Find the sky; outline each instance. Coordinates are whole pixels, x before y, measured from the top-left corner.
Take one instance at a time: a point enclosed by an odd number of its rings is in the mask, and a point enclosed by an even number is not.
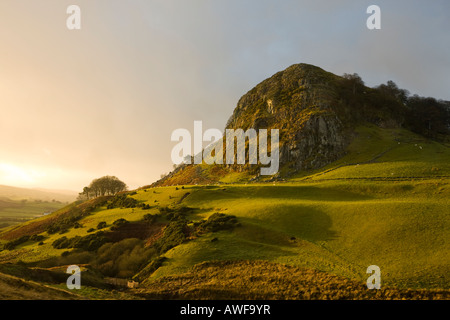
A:
[[[0,6],[0,184],[23,187],[61,189],[80,191],[94,179],[106,175],[114,175],[125,182],[131,189],[150,184],[172,169],[171,151],[176,143],[169,139],[176,128],[186,128],[192,132],[194,120],[203,120],[203,128],[217,128],[223,130],[240,97],[264,79],[296,63],[309,63],[339,75],[346,73],[358,73],[366,84],[372,87],[391,80],[414,94],[450,100],[450,2],[445,0],[424,1],[304,0],[126,0],[1,0]],[[381,30],[369,30],[365,24],[369,16],[365,9],[373,3],[381,8]],[[68,5],[77,4],[81,10],[81,30],[69,30],[66,25]]]

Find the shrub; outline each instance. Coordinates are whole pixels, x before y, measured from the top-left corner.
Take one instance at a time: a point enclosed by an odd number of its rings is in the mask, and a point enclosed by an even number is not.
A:
[[[57,239],[52,243],[52,246],[56,249],[61,249],[66,248],[68,247],[70,243],[67,237],[65,236],[62,237]]]
[[[156,254],[155,250],[152,248],[145,248],[143,240],[132,238],[128,238],[116,243],[109,243],[105,244],[98,249],[96,257],[92,264],[100,270],[104,275],[114,277],[132,277],[150,258]]]
[[[107,238],[104,236],[104,232],[100,231],[99,232],[85,236],[86,237],[75,237],[73,242],[72,245],[73,248],[78,248],[83,249],[88,251],[92,251],[96,250],[100,247],[107,242]]]
[[[167,207],[160,207],[159,210],[162,216],[166,218],[171,221],[181,220],[185,220],[185,214],[193,210],[192,208],[183,206],[183,207],[178,208],[174,209]]]
[[[119,194],[121,195],[117,195],[107,204],[107,209],[120,208],[134,208],[138,206],[138,202],[136,199],[129,197],[125,194]]]
[[[167,214],[173,212],[173,209],[172,209],[168,207],[159,207],[158,209],[161,214]]]
[[[150,222],[150,223],[154,223],[157,219],[157,216],[155,215],[149,214],[145,214],[143,217],[144,220]]]
[[[70,253],[70,251],[65,251],[61,253],[61,257],[65,257],[69,255]]]
[[[218,232],[216,231],[231,229],[239,225],[236,217],[231,215],[227,215],[220,213],[215,213],[206,220],[204,220],[197,225],[197,231],[201,233],[208,232]]]
[[[184,214],[189,212],[193,211],[193,208],[185,206],[183,206],[179,208],[178,211],[179,212]]]
[[[29,239],[31,241],[38,242],[44,240],[45,237],[43,235],[39,235],[35,234],[36,235],[32,235]]]
[[[107,223],[104,221],[100,222],[99,222],[97,226],[97,229],[102,229],[107,227]]]
[[[69,239],[65,236],[57,239],[51,245],[56,249],[73,248],[77,248],[89,251],[95,251],[100,247],[107,242],[107,239],[102,231],[99,232],[85,236],[86,237],[76,236]]]
[[[187,226],[185,221],[180,220],[170,222],[164,230],[163,236],[154,243],[153,247],[161,254],[182,243],[186,240],[186,236],[185,231]]]
[[[42,242],[42,241],[45,237],[42,235],[38,235],[36,234],[31,236],[25,235],[17,239],[10,241],[5,244],[3,248],[7,250],[12,250],[17,246],[28,241],[38,242]]]
[[[4,245],[4,249],[9,250],[13,250],[16,246],[26,242],[30,240],[30,236],[25,235],[17,239],[10,241]]]
[[[116,230],[122,226],[127,224],[130,222],[123,218],[121,218],[116,220],[115,220],[112,225],[111,230]]]

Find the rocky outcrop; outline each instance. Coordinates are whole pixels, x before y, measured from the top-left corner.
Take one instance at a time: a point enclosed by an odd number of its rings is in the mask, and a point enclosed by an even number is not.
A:
[[[338,103],[336,101],[339,77],[314,66],[305,64],[299,64],[291,66],[257,85],[240,99],[226,127],[234,129],[241,128],[245,130],[249,128],[262,129],[280,129],[280,165],[287,165],[296,170],[318,168],[334,161],[343,155],[350,140],[349,132],[335,112]]]
[[[295,139],[285,142],[280,151],[280,164],[290,163],[291,167],[297,170],[318,168],[323,166],[336,160],[344,154],[349,141],[348,135],[344,133],[343,126],[339,119],[335,116],[322,116],[313,116],[307,121],[302,129],[297,131],[295,135]]]

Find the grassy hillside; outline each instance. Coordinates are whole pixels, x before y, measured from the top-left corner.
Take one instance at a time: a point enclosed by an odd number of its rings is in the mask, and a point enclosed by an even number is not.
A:
[[[24,280],[20,278],[0,273],[0,300],[7,300],[11,299],[18,300],[34,300],[38,299],[45,300],[76,300],[81,298],[81,296],[72,293],[67,290],[63,290],[58,288],[55,288],[32,281]]]
[[[449,293],[450,219],[448,213],[450,193],[450,151],[447,146],[426,140],[403,129],[382,129],[375,127],[361,127],[346,156],[323,169],[300,174],[287,181],[264,183],[235,183],[235,178],[241,179],[242,175],[226,176],[228,184],[210,185],[171,186],[143,189],[128,193],[127,201],[113,207],[112,198],[98,199],[82,204],[73,204],[50,215],[1,232],[0,243],[5,244],[24,235],[40,234],[43,238],[40,242],[28,239],[11,250],[0,251],[0,262],[21,262],[48,267],[73,263],[90,263],[102,270],[111,272],[111,263],[121,270],[114,270],[119,277],[131,278],[133,273],[143,269],[138,275],[144,297],[167,295],[166,289],[157,290],[158,285],[166,284],[170,288],[186,277],[190,278],[189,284],[177,289],[191,298],[194,291],[200,299],[203,292],[206,296],[223,297],[211,293],[192,272],[205,262],[245,261],[252,268],[261,268],[260,264],[252,265],[251,261],[263,261],[285,266],[295,267],[297,280],[307,276],[300,271],[324,272],[342,285],[357,286],[365,283],[368,276],[365,272],[369,264],[381,267],[382,286],[400,289],[445,289],[444,295]],[[104,236],[115,243],[116,248],[110,244],[97,251],[81,251],[69,247],[58,249],[52,244],[60,238],[77,239],[96,234],[100,222],[104,222]],[[208,217],[218,217],[217,213],[236,217],[239,225],[229,230],[201,229]],[[228,282],[245,268],[241,265],[225,272],[223,281]],[[106,257],[121,248],[121,256],[100,262],[98,256]],[[114,227],[118,219],[127,219],[128,225]],[[254,292],[246,298],[265,297],[264,292]],[[367,297],[364,293],[354,295],[341,293],[347,298]],[[58,232],[48,233],[48,227],[63,226]],[[298,288],[291,292],[291,297],[303,297]],[[423,292],[414,291],[414,297],[426,297]],[[323,299],[328,286],[316,296]],[[267,297],[281,288],[269,289]],[[279,276],[286,277],[284,266]],[[187,224],[177,230],[177,223]],[[183,215],[179,215],[181,208],[187,209]],[[78,252],[72,256],[62,252]],[[259,281],[275,281],[269,277]],[[396,293],[391,297],[406,297]],[[137,205],[127,207],[129,201]],[[336,290],[333,297],[341,297]],[[220,281],[210,278],[203,281]],[[125,243],[126,238],[136,238]],[[308,282],[313,287],[320,284]],[[387,298],[384,292],[379,298]]]
[[[380,290],[367,290],[366,286],[360,282],[314,270],[295,267],[289,265],[257,261],[220,261],[205,262],[197,265],[188,272],[178,275],[165,277],[146,283],[144,288],[135,290],[138,295],[150,299],[197,299],[201,297],[205,299],[246,299],[263,300],[276,299],[291,300],[318,299],[322,300],[333,299],[344,299],[348,300],[363,299],[378,299],[382,300],[393,299],[448,299],[450,296],[448,291],[437,289],[426,290],[400,289],[384,287]]]
[[[187,271],[194,264],[209,260],[260,259],[312,268],[360,280],[366,279],[365,270],[372,263],[381,267],[384,283],[401,287],[449,287],[447,274],[449,257],[449,218],[445,211],[448,207],[448,186],[442,194],[437,193],[430,200],[428,190],[429,182],[415,186],[416,193],[408,195],[411,184],[402,182],[392,186],[390,182],[367,182],[350,188],[344,183],[328,183],[321,183],[245,186],[227,186],[226,190],[219,189],[199,189],[186,199],[186,205],[198,207],[202,216],[218,211],[237,216],[242,225],[233,232],[224,232],[186,243],[169,251],[166,255],[170,260],[152,276],[159,277]],[[211,242],[212,237],[217,237],[219,241]],[[379,191],[374,193],[366,190]]]
[[[375,126],[357,128],[356,133],[357,137],[348,148],[348,154],[342,158],[326,167],[316,170],[317,174],[305,173],[298,174],[297,178],[307,177],[307,179],[319,180],[332,179],[375,179],[379,178],[383,180],[405,180],[439,178],[450,178],[450,146],[433,141],[403,129],[381,129]]]

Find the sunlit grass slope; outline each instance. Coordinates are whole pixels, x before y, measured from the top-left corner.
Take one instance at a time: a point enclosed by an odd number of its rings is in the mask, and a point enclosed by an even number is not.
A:
[[[260,259],[297,265],[358,279],[366,279],[366,268],[373,263],[382,269],[384,282],[392,285],[410,287],[448,287],[449,236],[448,198],[449,192],[448,184],[443,191],[432,192],[436,187],[434,183],[424,182],[413,185],[408,182],[360,182],[358,186],[350,187],[342,182],[271,185],[233,186],[211,189],[198,188],[185,200],[185,204],[199,209],[203,217],[218,211],[237,216],[242,225],[233,232],[223,232],[191,241],[173,249],[165,255],[170,259],[153,275],[156,277],[179,273],[202,261],[236,259]],[[212,237],[217,237],[218,241],[211,242]]]
[[[450,151],[445,145],[428,141],[401,129],[382,129],[374,127],[366,127],[358,129],[358,135],[345,157],[324,169],[300,175],[289,181],[272,183],[246,184],[232,183],[219,185],[175,186],[143,189],[130,196],[153,207],[151,209],[131,208],[125,209],[100,207],[79,221],[82,227],[71,229],[63,235],[69,238],[77,235],[84,236],[89,228],[96,228],[98,223],[104,221],[110,224],[119,218],[135,221],[143,220],[143,215],[159,213],[158,208],[168,206],[188,206],[194,209],[187,217],[192,221],[198,221],[218,212],[236,216],[241,225],[233,230],[206,234],[192,239],[166,252],[167,261],[150,276],[149,280],[186,273],[195,265],[206,261],[221,260],[262,260],[313,269],[364,282],[367,277],[366,270],[369,265],[377,265],[381,268],[382,283],[399,288],[450,288],[450,236],[449,198],[450,194]],[[51,244],[60,234],[48,235],[42,232],[45,237],[44,244],[28,242],[22,244],[12,251],[0,251],[0,261],[37,261],[60,255],[65,249],[54,249]]]
[[[359,127],[356,131],[356,137],[348,148],[348,154],[339,160],[319,170],[314,174],[304,172],[298,175],[300,179],[306,176],[310,179],[374,179],[379,178],[386,179],[406,179],[440,177],[450,177],[450,150],[449,146],[427,139],[403,129],[381,129],[375,126]]]

